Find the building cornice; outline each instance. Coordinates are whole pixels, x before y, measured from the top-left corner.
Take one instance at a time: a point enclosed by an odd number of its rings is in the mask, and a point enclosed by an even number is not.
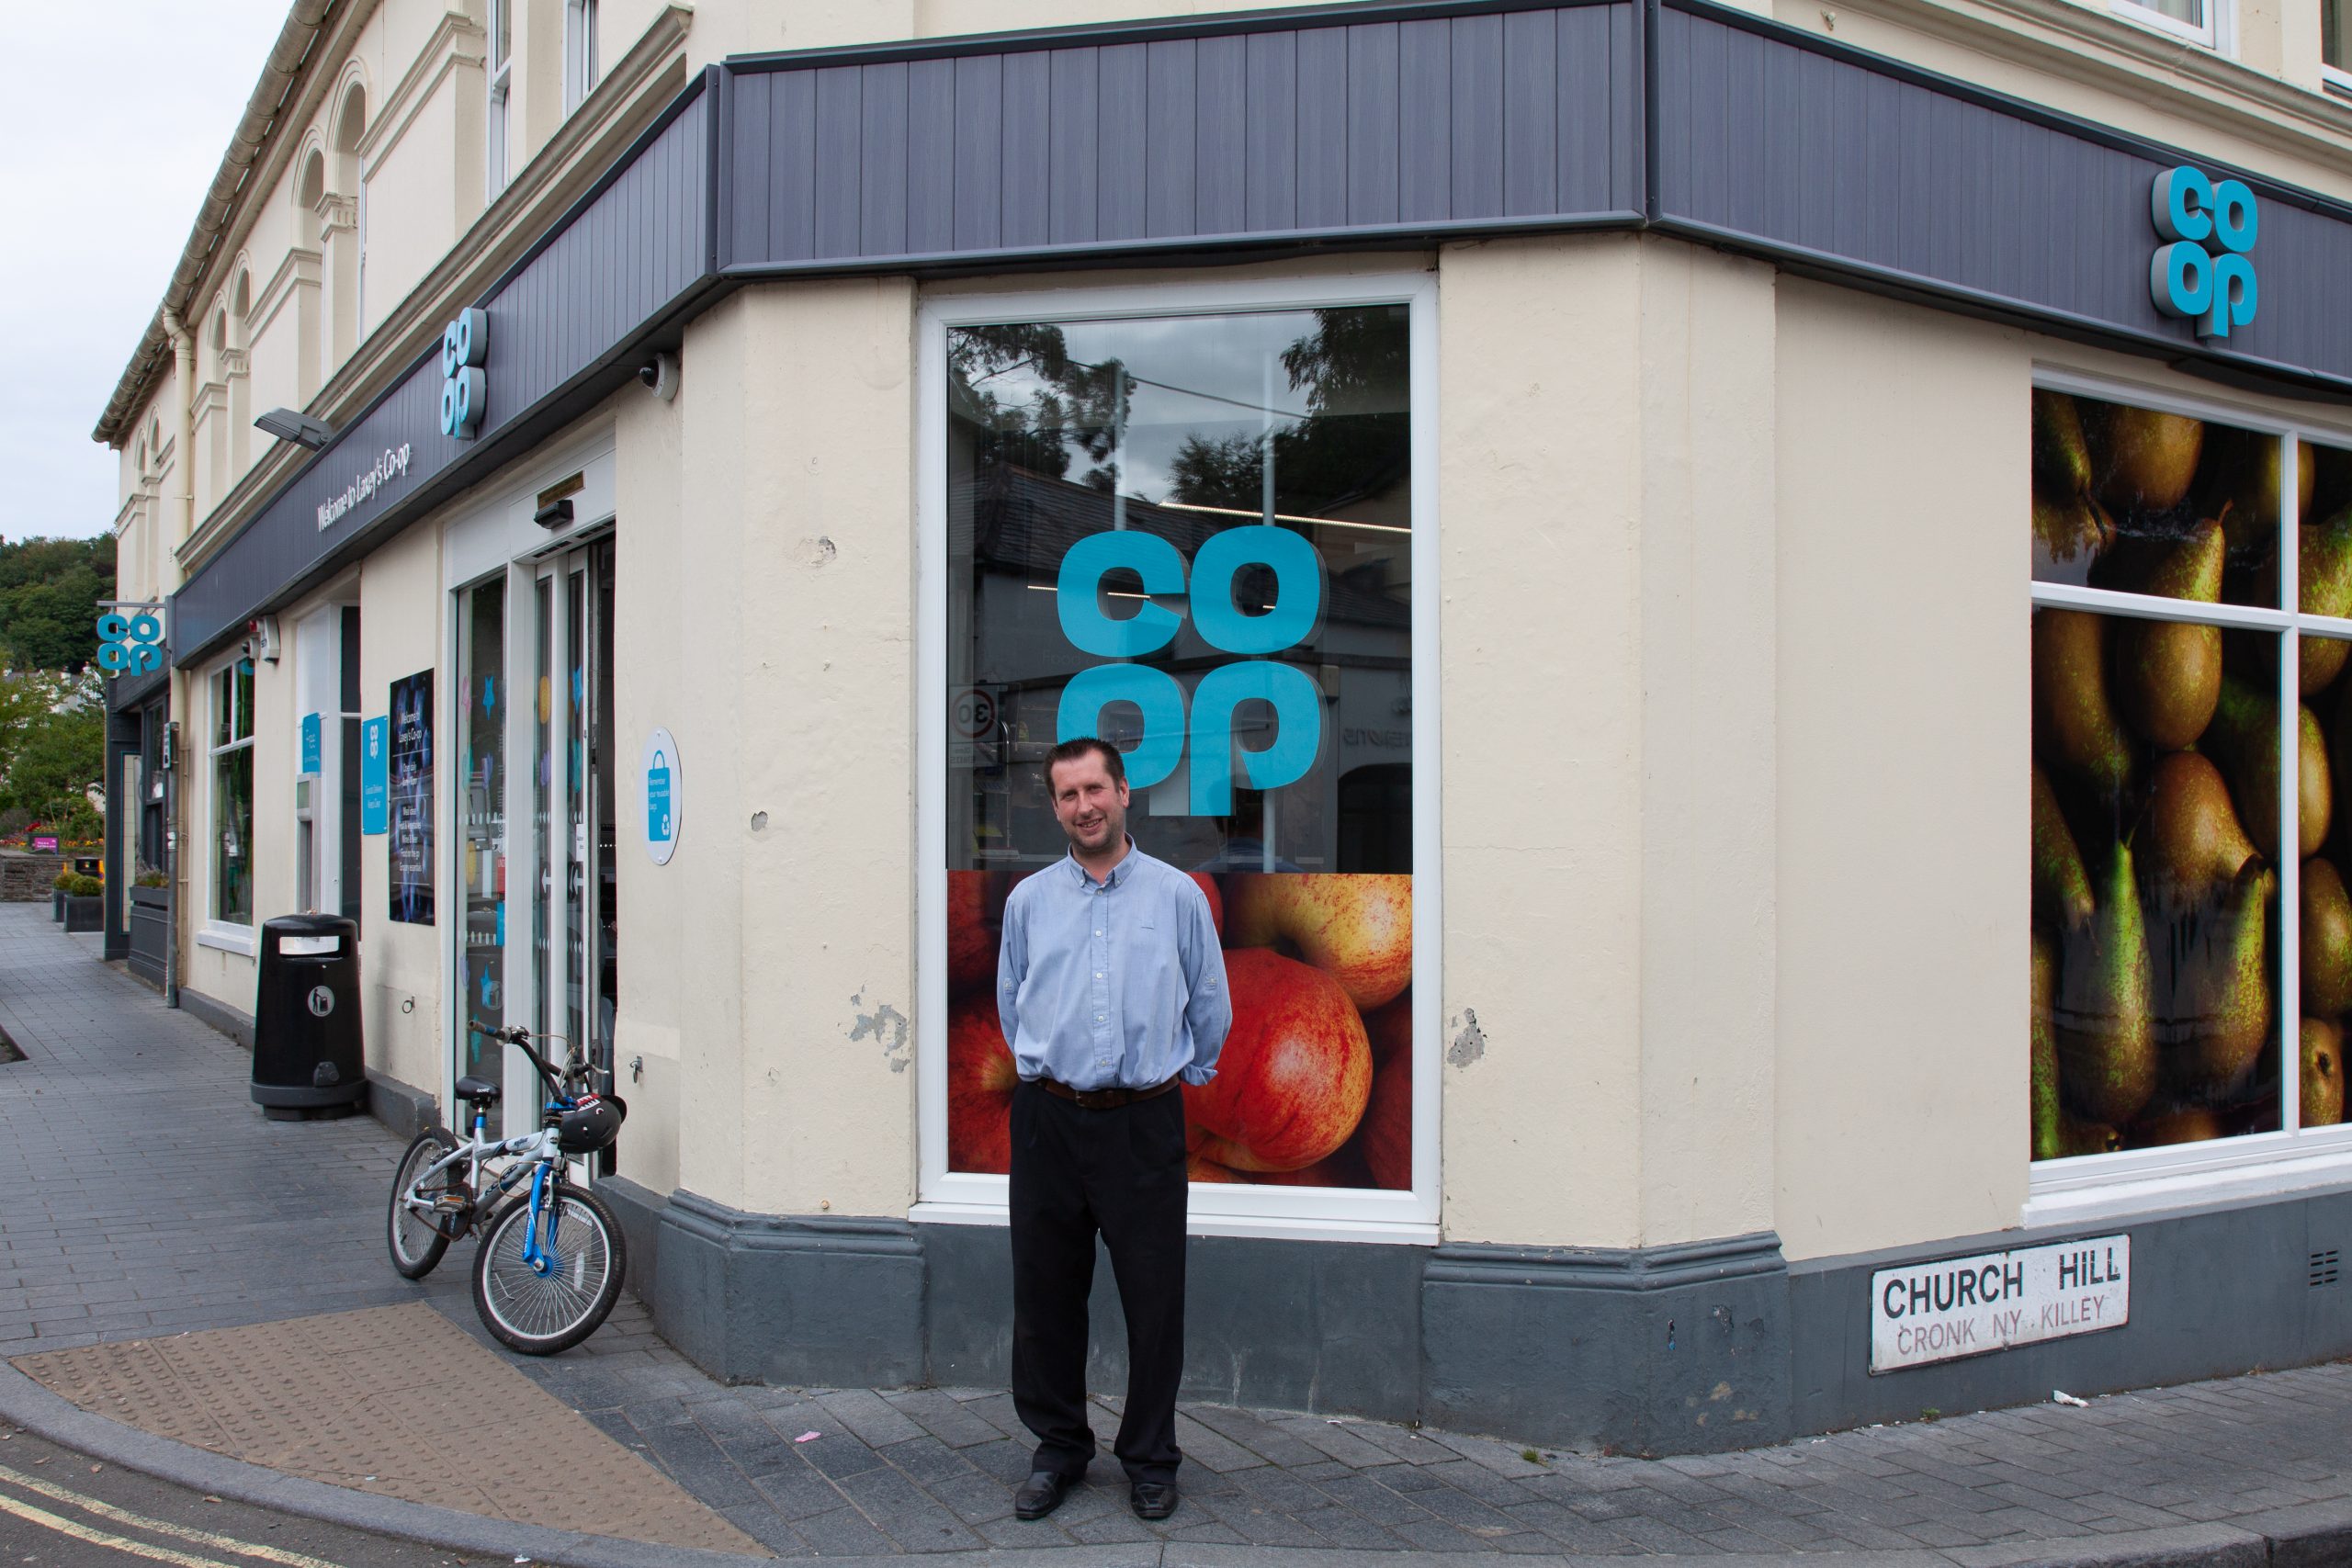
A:
[[[690,6],[667,5],[537,156],[532,159],[443,258],[377,326],[313,398],[307,411],[339,429],[410,368],[457,309],[472,302],[493,285],[595,181],[684,86],[686,76],[683,47],[694,17]],[[254,462],[175,551],[188,576],[243,526],[310,457],[288,443],[277,443]]]

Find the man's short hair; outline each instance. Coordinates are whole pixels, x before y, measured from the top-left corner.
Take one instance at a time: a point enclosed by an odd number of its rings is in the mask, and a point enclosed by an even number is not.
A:
[[[1105,769],[1114,784],[1125,785],[1125,776],[1123,755],[1115,746],[1103,739],[1089,736],[1065,740],[1055,746],[1049,753],[1045,772],[1049,794],[1052,790],[1052,773],[1055,767],[1063,762],[1079,759],[1091,753],[1100,757]]]

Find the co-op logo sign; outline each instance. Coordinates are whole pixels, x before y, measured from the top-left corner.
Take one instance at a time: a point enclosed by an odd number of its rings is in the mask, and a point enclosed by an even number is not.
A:
[[[1234,714],[1245,701],[1262,700],[1273,710],[1272,742],[1243,753],[1247,787],[1264,791],[1296,782],[1309,771],[1319,750],[1321,689],[1306,671],[1265,658],[1303,643],[1317,623],[1323,594],[1322,567],[1312,544],[1287,529],[1261,525],[1228,529],[1210,536],[1196,552],[1189,571],[1175,545],[1150,534],[1129,530],[1097,533],[1078,540],[1061,560],[1056,597],[1061,629],[1073,647],[1102,658],[1128,660],[1169,646],[1184,616],[1147,598],[1134,615],[1118,619],[1102,614],[1097,591],[1106,573],[1125,570],[1139,577],[1144,595],[1186,595],[1194,630],[1212,647],[1240,658],[1203,672],[1190,695],[1169,671],[1133,662],[1106,663],[1080,671],[1064,689],[1057,718],[1057,739],[1099,734],[1102,708],[1113,703],[1133,703],[1142,715],[1141,740],[1125,759],[1128,784],[1137,790],[1163,782],[1190,756],[1189,813],[1197,816],[1229,816],[1235,784]],[[1272,569],[1273,601],[1262,614],[1245,614],[1234,602],[1238,575],[1254,565]]]
[[[486,361],[489,324],[486,310],[468,307],[445,327],[441,355],[443,380],[440,406],[440,424],[443,434],[458,439],[470,440],[477,434],[486,410]]]
[[[2195,320],[2199,337],[2226,338],[2233,327],[2249,325],[2255,319],[2260,296],[2251,253],[2258,238],[2259,219],[2255,195],[2244,182],[2229,178],[2215,183],[2197,169],[2183,164],[2157,175],[2151,187],[2151,214],[2157,234],[2166,242],[2154,252],[2151,261],[2150,289],[2154,306],[2166,315]]]

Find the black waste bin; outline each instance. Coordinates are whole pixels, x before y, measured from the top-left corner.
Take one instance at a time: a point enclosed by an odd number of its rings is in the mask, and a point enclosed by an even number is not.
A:
[[[339,917],[300,915],[271,919],[263,924],[255,1005],[252,1097],[272,1119],[291,1120],[309,1114],[345,1115],[358,1110],[366,1097],[356,922]]]

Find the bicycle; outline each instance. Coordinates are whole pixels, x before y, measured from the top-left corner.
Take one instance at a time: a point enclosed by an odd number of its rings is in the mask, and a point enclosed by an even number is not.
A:
[[[560,1071],[531,1044],[532,1032],[519,1025],[492,1032],[490,1037],[522,1050],[548,1091],[537,1131],[495,1141],[487,1137],[487,1116],[503,1091],[484,1077],[459,1077],[454,1094],[471,1107],[471,1135],[461,1144],[446,1127],[431,1126],[413,1139],[396,1169],[388,1220],[388,1244],[394,1268],[406,1279],[421,1280],[437,1266],[451,1242],[481,1229],[471,1289],[477,1312],[494,1337],[523,1354],[549,1355],[570,1348],[595,1332],[616,1303],[626,1274],[626,1239],[605,1201],[569,1178],[568,1157],[593,1154],[612,1144],[627,1113],[626,1101],[593,1088],[599,1072],[568,1046],[566,1066]],[[528,1177],[528,1193],[514,1192]]]

